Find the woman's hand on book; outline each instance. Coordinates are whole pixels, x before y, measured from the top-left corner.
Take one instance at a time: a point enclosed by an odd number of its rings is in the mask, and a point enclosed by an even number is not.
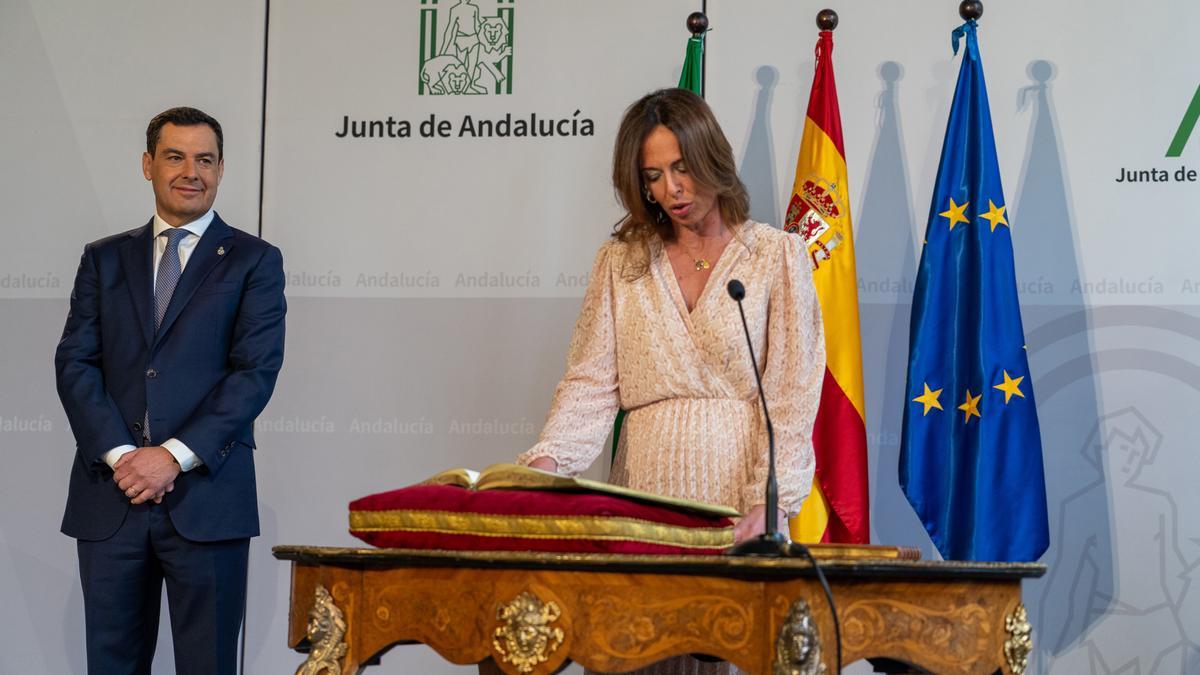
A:
[[[551,457],[544,456],[536,459],[529,464],[530,468],[538,469],[552,473],[557,473],[557,462]]]
[[[765,513],[765,505],[759,504],[753,507],[745,516],[736,523],[734,530],[735,544],[765,533],[766,526]],[[785,511],[780,510],[778,514],[778,526],[780,531],[787,533],[788,523]]]

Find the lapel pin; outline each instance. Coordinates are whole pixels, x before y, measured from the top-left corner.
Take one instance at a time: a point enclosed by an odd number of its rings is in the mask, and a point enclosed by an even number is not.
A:
[[[219,246],[217,250],[217,255],[221,256],[225,255],[226,251],[224,247],[223,246]]]

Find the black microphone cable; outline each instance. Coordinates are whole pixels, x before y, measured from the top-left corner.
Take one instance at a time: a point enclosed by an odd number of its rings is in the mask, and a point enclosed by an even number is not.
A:
[[[811,563],[830,608],[835,636],[836,656],[836,673],[841,674],[842,670],[842,648],[840,630],[840,624],[831,588],[821,567],[806,545],[794,541],[789,543]]]

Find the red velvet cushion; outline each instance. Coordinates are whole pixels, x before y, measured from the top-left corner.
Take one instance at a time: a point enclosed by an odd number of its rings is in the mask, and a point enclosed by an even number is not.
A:
[[[611,495],[554,491],[498,489],[479,491],[448,485],[418,485],[359,498],[350,504],[350,533],[373,546],[392,548],[658,554],[715,554],[734,543],[730,518],[707,516]]]

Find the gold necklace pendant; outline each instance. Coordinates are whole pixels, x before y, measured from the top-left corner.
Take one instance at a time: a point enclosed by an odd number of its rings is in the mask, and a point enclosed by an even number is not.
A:
[[[708,260],[701,258],[695,260],[695,269],[698,271],[710,268],[710,264]]]

